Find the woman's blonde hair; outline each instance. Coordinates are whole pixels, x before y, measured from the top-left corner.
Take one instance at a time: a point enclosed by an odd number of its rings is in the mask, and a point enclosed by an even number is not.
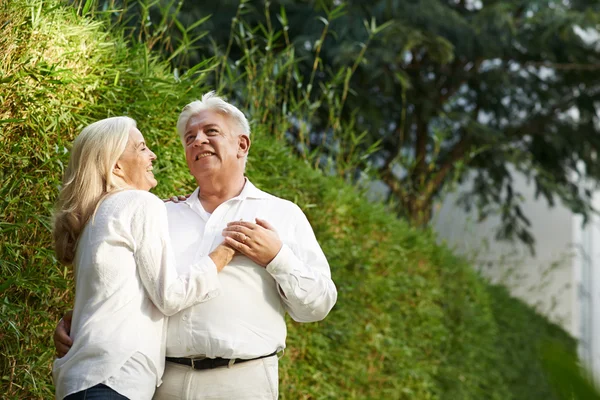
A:
[[[136,122],[128,117],[113,117],[98,121],[84,128],[74,141],[69,162],[65,172],[53,219],[53,238],[57,259],[64,264],[71,264],[74,260],[78,238],[104,197],[120,189],[118,184],[114,181],[112,171],[127,145],[130,130],[136,127]]]

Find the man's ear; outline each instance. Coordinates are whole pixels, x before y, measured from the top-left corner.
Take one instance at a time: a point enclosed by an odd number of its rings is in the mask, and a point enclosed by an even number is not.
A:
[[[251,141],[248,135],[242,134],[238,136],[238,158],[244,158],[248,154],[250,146],[251,146]]]

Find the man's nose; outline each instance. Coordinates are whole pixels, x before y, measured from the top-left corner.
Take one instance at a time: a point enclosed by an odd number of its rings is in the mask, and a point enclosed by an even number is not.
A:
[[[198,146],[204,143],[206,143],[208,142],[207,137],[208,139],[208,136],[202,132],[198,132],[195,138],[194,139],[193,144],[194,146]]]

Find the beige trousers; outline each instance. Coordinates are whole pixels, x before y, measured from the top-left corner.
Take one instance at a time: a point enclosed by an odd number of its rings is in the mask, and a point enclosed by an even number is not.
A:
[[[251,361],[231,366],[205,370],[195,370],[190,367],[168,362],[166,364],[162,385],[158,387],[153,398],[155,400],[231,400],[235,399],[274,400],[278,399],[278,359],[275,355],[271,357]]]

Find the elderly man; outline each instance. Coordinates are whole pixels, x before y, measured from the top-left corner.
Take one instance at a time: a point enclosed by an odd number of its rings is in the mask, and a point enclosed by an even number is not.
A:
[[[276,399],[278,395],[278,359],[276,354],[285,347],[286,329],[284,317],[286,310],[297,322],[310,322],[322,320],[336,303],[337,293],[327,261],[304,214],[295,204],[259,190],[244,175],[246,161],[251,142],[248,120],[240,110],[210,92],[185,107],[179,117],[177,129],[185,149],[187,164],[199,187],[185,202],[167,203],[170,234],[181,273],[185,273],[194,258],[208,254],[223,241],[239,253],[219,275],[221,293],[209,301],[186,309],[169,319],[167,339],[167,362],[162,384],[157,390],[154,399]],[[56,334],[60,338],[60,326]]]

